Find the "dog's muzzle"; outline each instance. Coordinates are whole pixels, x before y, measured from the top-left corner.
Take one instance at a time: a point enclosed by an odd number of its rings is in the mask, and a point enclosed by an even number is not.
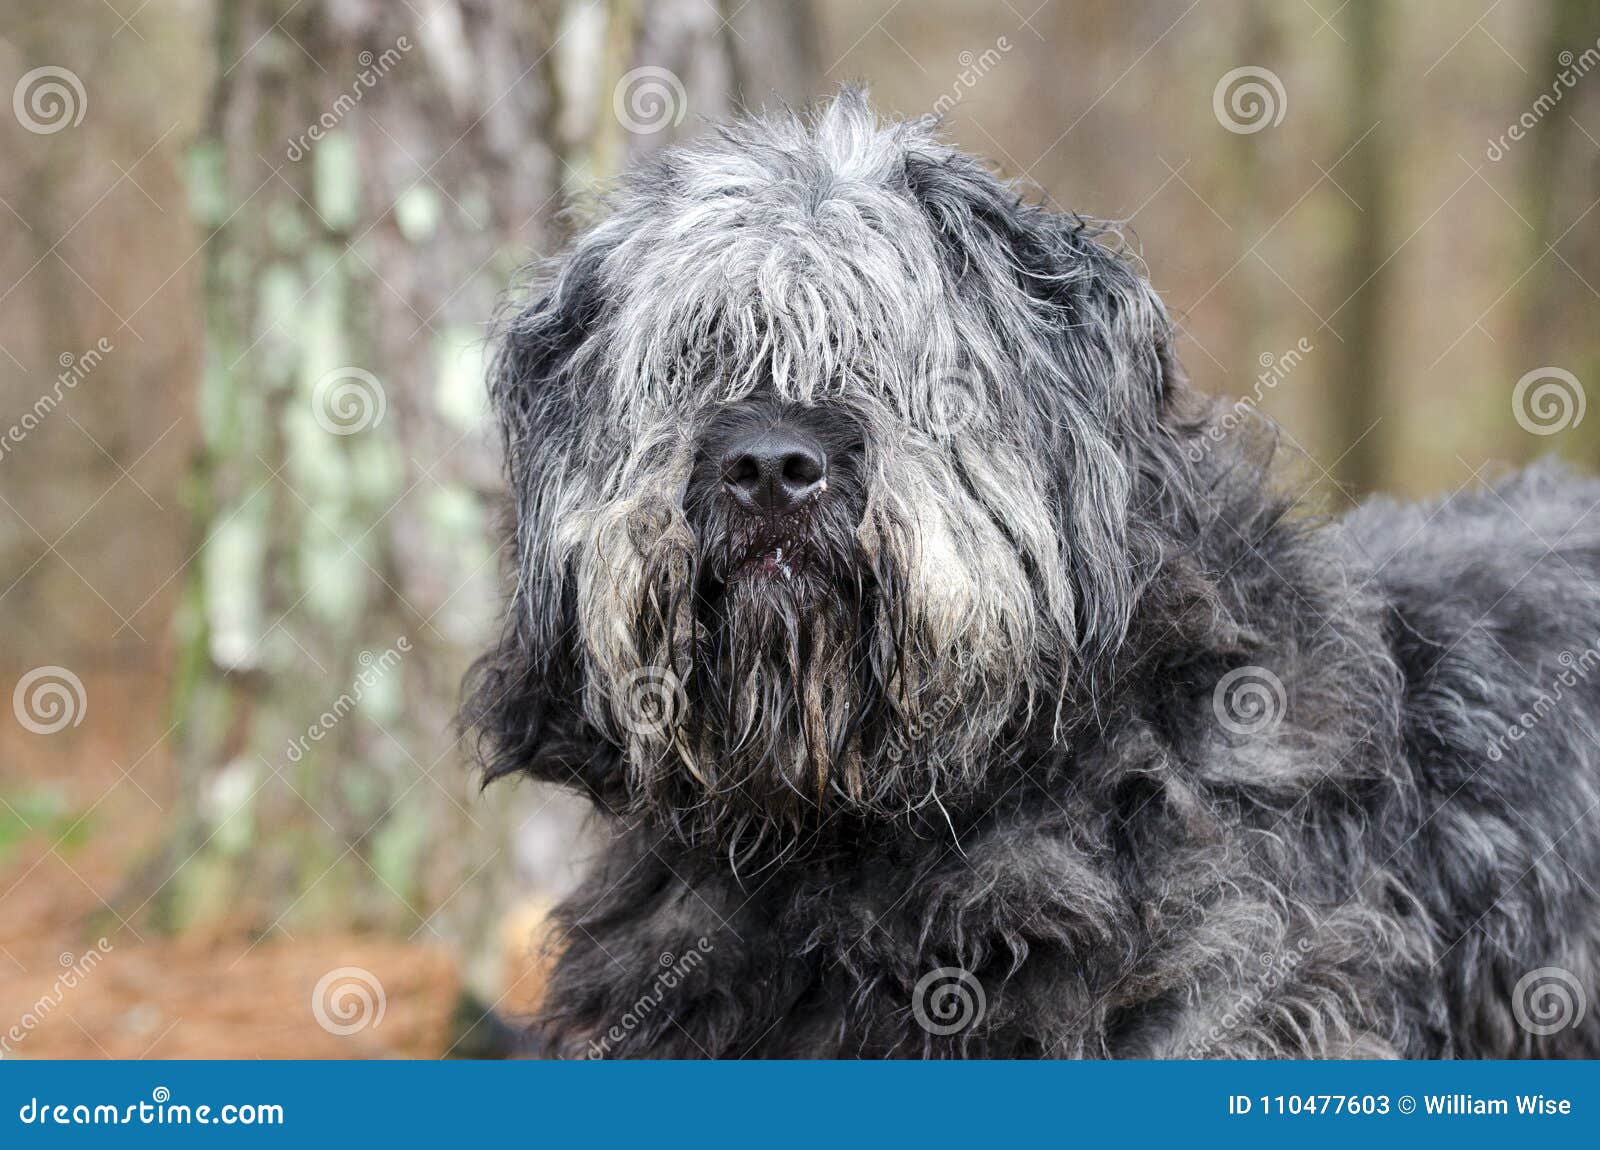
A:
[[[849,515],[839,504],[847,496],[855,458],[860,452],[849,420],[823,407],[798,408],[757,399],[727,406],[711,424],[702,444],[690,501],[698,508],[702,539],[712,552],[711,574],[727,587],[739,584],[792,584],[818,572],[819,565],[832,568],[849,541],[838,539],[841,518]],[[820,563],[828,555],[835,561]]]
[[[730,445],[721,461],[723,488],[737,505],[753,513],[771,515],[793,511],[827,490],[827,454],[819,438],[794,424],[780,420],[770,426],[753,428]]]

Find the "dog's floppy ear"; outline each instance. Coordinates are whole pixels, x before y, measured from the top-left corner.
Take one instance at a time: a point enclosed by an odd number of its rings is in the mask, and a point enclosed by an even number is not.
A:
[[[1056,318],[1047,344],[1091,417],[1087,426],[1075,423],[1059,445],[1064,473],[1058,508],[1063,539],[1085,541],[1072,551],[1072,575],[1079,594],[1077,611],[1090,685],[1116,678],[1112,671],[1144,595],[1173,557],[1167,542],[1175,526],[1196,521],[1197,509],[1190,504],[1199,488],[1183,446],[1196,402],[1173,349],[1173,328],[1161,299],[1115,227],[1069,214],[1030,208],[1011,215],[1012,243],[1029,292],[1048,304]]]
[[[964,154],[911,151],[906,158],[906,181],[944,243],[954,289],[982,299],[1025,296],[1025,306],[990,311],[1010,326],[995,336],[1012,350],[1021,379],[1015,381],[1033,409],[1026,421],[1032,455],[1051,472],[1050,499],[1073,594],[1071,636],[1078,664],[1095,664],[1117,649],[1127,632],[1141,588],[1159,558],[1159,540],[1140,524],[1141,509],[1161,484],[1156,474],[1183,465],[1182,453],[1164,432],[1171,407],[1186,389],[1170,347],[1170,326],[1163,305],[1131,256],[1118,248],[1114,229],[1077,216],[1025,203],[1012,188]]]
[[[1126,399],[1163,399],[1185,384],[1170,354],[1171,325],[1163,305],[1114,225],[1023,201],[1015,190],[969,156],[955,151],[925,152],[909,150],[903,162],[907,187],[932,220],[959,277],[982,289],[1019,288],[1041,306],[1035,311],[1047,329],[1039,334],[1054,341],[1059,363],[1089,400],[1106,393],[1111,408],[1122,408]],[[1009,282],[982,284],[985,272],[999,267]]]
[[[991,194],[975,206],[978,218],[1006,246],[1021,289],[1037,302],[1043,337],[1068,385],[1116,437],[1143,443],[1170,402],[1186,389],[1186,381],[1172,351],[1172,325],[1163,303],[1115,224],[1022,202],[1007,186],[992,181],[1005,195],[998,198]]]
[[[576,644],[577,615],[570,563],[554,537],[559,500],[576,488],[584,450],[579,431],[585,394],[568,376],[568,367],[602,310],[596,257],[580,250],[560,267],[536,303],[514,311],[502,326],[489,377],[489,397],[501,428],[512,515],[509,527],[514,584],[498,643],[474,665],[468,676],[461,722],[475,733],[485,782],[516,772],[582,788],[606,804],[621,798],[620,759],[582,719],[583,671]]]

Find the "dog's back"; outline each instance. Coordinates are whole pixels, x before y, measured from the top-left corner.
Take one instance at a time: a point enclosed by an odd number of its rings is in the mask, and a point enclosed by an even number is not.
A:
[[[1600,520],[1600,483],[1547,462],[1480,491],[1464,489],[1435,503],[1409,506],[1377,499],[1349,516],[1347,530],[1371,562],[1389,609],[1389,631],[1404,681],[1402,731],[1415,776],[1417,825],[1407,831],[1394,862],[1421,904],[1439,957],[1423,980],[1444,994],[1454,1054],[1467,1057],[1578,1056],[1600,1054],[1600,1022],[1584,1013],[1586,992],[1600,971],[1600,681]]]

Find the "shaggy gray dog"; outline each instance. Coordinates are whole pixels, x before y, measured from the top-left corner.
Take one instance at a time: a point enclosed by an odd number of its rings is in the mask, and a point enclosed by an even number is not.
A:
[[[1488,1056],[1600,1054],[1600,1010],[1589,1011],[1600,957],[1600,576],[1600,485],[1547,466],[1428,508],[1372,503],[1339,524],[1299,515],[1269,487],[1270,436],[1189,390],[1171,353],[1172,328],[1160,301],[1110,228],[1032,205],[921,122],[883,125],[848,91],[810,117],[778,116],[731,127],[634,170],[506,329],[492,381],[515,503],[515,588],[502,641],[476,668],[465,717],[479,730],[489,778],[517,772],[582,788],[611,832],[588,884],[559,910],[559,950],[536,1034],[545,1052],[570,1056]]]

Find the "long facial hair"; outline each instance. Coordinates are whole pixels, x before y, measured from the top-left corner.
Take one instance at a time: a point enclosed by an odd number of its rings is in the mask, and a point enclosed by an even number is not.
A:
[[[982,780],[982,766],[1025,724],[1030,667],[1017,665],[1018,641],[964,653],[953,649],[975,624],[926,587],[978,597],[977,581],[987,573],[992,584],[1013,558],[1001,551],[980,557],[967,533],[941,533],[941,513],[915,497],[917,471],[884,456],[882,414],[837,403],[797,404],[769,396],[727,402],[694,424],[703,427],[681,485],[658,480],[612,518],[627,529],[601,531],[600,560],[579,581],[597,597],[589,607],[590,715],[624,749],[630,806],[669,826],[685,841],[714,842],[739,859],[791,849],[827,828],[940,812]],[[742,427],[781,419],[800,422],[819,440],[829,461],[826,491],[794,510],[770,514],[741,507],[724,493],[717,460]],[[662,488],[682,491],[681,500],[660,497]],[[1024,618],[1020,605],[1004,621]]]
[[[936,139],[931,124],[879,125],[859,95],[846,92],[811,120],[780,116],[669,152],[616,191],[607,217],[579,236],[535,302],[507,325],[492,382],[517,504],[517,588],[501,645],[479,669],[470,719],[491,737],[490,774],[522,771],[584,786],[612,811],[645,814],[690,839],[732,844],[795,836],[842,814],[868,820],[917,818],[971,798],[1024,729],[1094,708],[1095,679],[1124,641],[1141,590],[1166,560],[1172,493],[1189,489],[1181,445],[1166,426],[1168,320],[1134,263],[1094,224],[1021,204],[1013,190]],[[814,506],[782,524],[739,512],[716,499],[708,446],[726,414],[770,403],[801,414],[846,464]]]
[[[713,778],[703,779],[708,802],[724,809],[756,809],[801,829],[809,812],[825,810],[833,799],[858,804],[867,799],[862,742],[872,740],[874,688],[868,638],[892,606],[863,556],[856,534],[864,504],[862,435],[852,419],[836,410],[802,412],[756,401],[736,406],[711,427],[691,478],[687,512],[699,541],[700,562],[694,590],[701,643],[689,694],[701,707],[695,737]],[[723,493],[718,464],[725,441],[749,425],[786,417],[803,421],[816,432],[829,462],[826,489],[797,508],[773,514],[743,509]]]

